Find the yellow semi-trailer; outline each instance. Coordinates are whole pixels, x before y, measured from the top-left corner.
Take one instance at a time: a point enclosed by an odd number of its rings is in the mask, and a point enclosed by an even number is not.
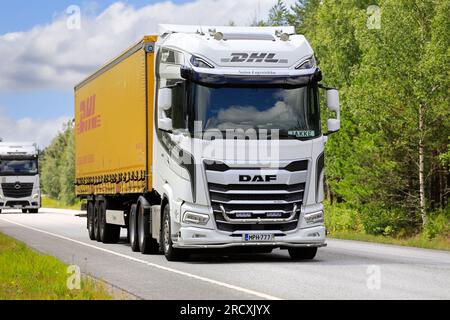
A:
[[[106,242],[118,242],[120,234],[120,225],[127,225],[123,215],[117,215],[113,209],[123,209],[124,201],[136,201],[135,197],[152,191],[152,176],[151,172],[154,83],[154,46],[157,36],[148,36],[105,65],[91,76],[75,87],[75,135],[76,157],[76,192],[78,196],[87,197],[89,214],[88,227],[90,238]],[[109,224],[110,221],[120,224]]]
[[[237,27],[205,27],[162,25],[158,36],[147,36],[75,87],[76,157],[76,192],[79,197],[87,199],[87,228],[91,239],[108,243],[117,243],[121,228],[127,228],[132,250],[147,253],[163,252],[168,260],[185,260],[193,250],[238,248],[268,252],[275,248],[287,249],[293,259],[313,259],[318,248],[326,245],[323,200],[324,147],[329,133],[338,131],[340,126],[340,112],[338,91],[321,86],[321,73],[315,62],[313,50],[303,36],[294,34],[294,27],[241,28]],[[322,133],[319,99],[319,89],[326,89],[329,109],[337,114],[327,122],[328,133]]]

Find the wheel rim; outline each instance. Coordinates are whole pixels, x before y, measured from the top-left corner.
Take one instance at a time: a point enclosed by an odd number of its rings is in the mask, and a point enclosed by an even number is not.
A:
[[[133,245],[135,242],[135,218],[131,217],[130,222],[129,228],[130,234],[130,241]]]
[[[168,219],[165,219],[164,226],[164,246],[165,252],[168,252],[170,248],[170,232],[169,223]]]
[[[144,225],[142,219],[141,214],[139,214],[138,225],[139,233],[138,231],[139,243],[142,245],[144,242]]]
[[[92,234],[93,228],[93,209],[91,205],[89,203],[88,208],[88,229],[90,234]]]
[[[100,225],[100,238],[103,238],[104,232],[105,222],[104,224],[105,220],[105,216],[103,214],[99,217]]]
[[[93,218],[91,214],[91,217],[89,218],[89,222],[88,229],[89,227],[89,232],[92,233],[93,229]]]
[[[95,210],[97,212],[94,212],[93,224],[94,232],[95,235],[98,236],[98,228],[94,227],[98,225],[98,212],[99,211]]]

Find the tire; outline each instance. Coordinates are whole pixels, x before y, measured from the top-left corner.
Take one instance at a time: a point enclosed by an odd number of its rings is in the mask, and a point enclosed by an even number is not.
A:
[[[94,210],[94,233],[95,237],[94,237],[97,242],[99,242],[101,241],[100,236],[100,203],[97,201],[95,201]]]
[[[131,248],[133,252],[138,252],[140,251],[138,239],[137,224],[137,205],[133,204],[130,209],[129,219],[128,232],[128,236]]]
[[[27,213],[27,209],[22,209],[22,213],[25,214]]]
[[[0,215],[2,213],[2,209],[0,209]]]
[[[152,238],[150,231],[150,219],[149,214],[145,214],[145,210],[143,206],[139,205],[137,213],[138,223],[138,239],[140,251],[143,254],[155,254],[159,253],[159,246],[156,240]]]
[[[39,211],[39,209],[31,209],[27,211],[31,214],[37,214]]]
[[[117,243],[120,239],[120,232],[121,228],[117,225],[108,224],[106,221],[106,217],[107,201],[100,201],[99,208],[99,233],[101,242],[107,244]]]
[[[95,208],[94,201],[88,201],[87,208],[87,227],[90,240],[96,240],[95,227],[94,220]]]
[[[183,261],[189,259],[189,254],[186,250],[174,248],[171,236],[170,208],[167,204],[164,208],[163,222],[162,239],[162,244],[165,257],[169,261]]]
[[[289,248],[288,251],[291,258],[291,259],[296,260],[310,260],[314,259],[317,253],[318,249],[319,248]]]

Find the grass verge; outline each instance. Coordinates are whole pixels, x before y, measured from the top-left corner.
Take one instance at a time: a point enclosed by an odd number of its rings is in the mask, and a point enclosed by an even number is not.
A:
[[[334,231],[327,237],[332,238],[347,240],[363,241],[368,242],[388,244],[413,247],[450,251],[450,238],[446,237],[437,237],[431,240],[427,239],[420,235],[411,238],[399,239],[391,237],[385,236],[370,235],[362,233],[357,233],[345,231]]]
[[[82,277],[80,290],[69,290],[67,286],[67,279],[71,275],[67,273],[67,265],[52,257],[40,254],[30,249],[24,244],[0,233],[0,300],[108,300],[112,299],[104,284],[87,278]]]
[[[79,201],[73,205],[67,205],[57,200],[44,196],[43,195],[41,206],[44,208],[64,209],[76,210],[80,210],[81,206],[81,201]]]

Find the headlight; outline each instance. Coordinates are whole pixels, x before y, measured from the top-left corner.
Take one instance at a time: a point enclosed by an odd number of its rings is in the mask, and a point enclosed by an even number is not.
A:
[[[192,56],[190,61],[193,66],[200,68],[206,68],[213,69],[214,67],[214,66],[205,60],[199,57],[193,56]]]
[[[35,194],[31,197],[34,199],[38,199],[39,198],[39,194]]]
[[[315,57],[316,56],[312,56],[302,61],[296,68],[296,69],[301,70],[306,69],[310,69],[316,67],[317,63]]]
[[[210,219],[209,215],[203,214],[198,213],[186,212],[183,217],[183,222],[188,223],[195,224],[206,225]]]
[[[322,211],[318,211],[320,212],[309,213],[311,214],[306,214],[304,218],[307,224],[311,224],[322,223],[324,222],[324,212]]]

